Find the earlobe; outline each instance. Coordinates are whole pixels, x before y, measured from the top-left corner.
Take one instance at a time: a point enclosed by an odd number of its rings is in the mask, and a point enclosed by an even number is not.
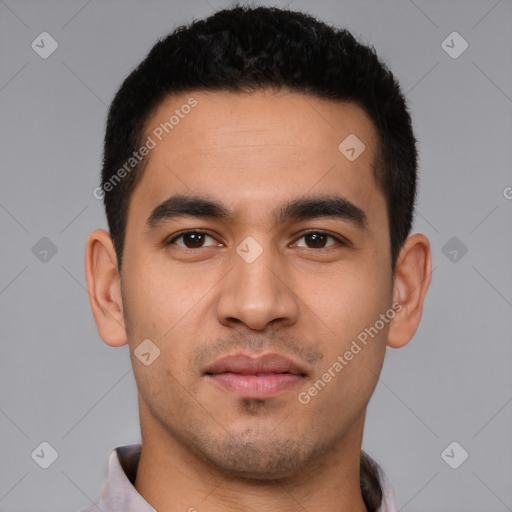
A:
[[[393,302],[399,304],[395,308],[396,313],[390,324],[387,341],[387,345],[393,348],[400,348],[406,345],[413,337],[419,325],[423,310],[425,296],[431,281],[432,266],[430,244],[427,238],[423,234],[417,233],[408,237],[400,253],[396,266],[393,293]]]
[[[121,346],[127,344],[127,338],[124,320],[119,271],[117,265],[117,260],[112,240],[108,232],[99,228],[90,233],[87,241],[85,262],[87,286],[91,308],[100,337],[109,346]]]

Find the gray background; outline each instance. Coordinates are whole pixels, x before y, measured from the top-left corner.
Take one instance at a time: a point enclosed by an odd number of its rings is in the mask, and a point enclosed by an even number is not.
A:
[[[101,204],[91,193],[98,184],[106,109],[121,82],[157,40],[178,25],[205,16],[231,2],[218,0],[172,1],[46,1],[0,0],[0,117],[1,121],[0,268],[1,356],[0,367],[0,511],[77,511],[98,499],[100,488],[107,476],[107,455],[113,447],[140,441],[136,388],[126,346],[116,349],[105,346],[97,334],[85,289],[84,252],[86,237],[95,227],[107,227]],[[382,376],[369,407],[363,447],[384,466],[406,511],[512,511],[512,314],[511,216],[512,212],[512,141],[512,4],[510,0],[450,1],[404,0],[376,1],[296,1],[273,4],[311,12],[328,22],[351,29],[363,42],[373,44],[400,80],[409,102],[420,144],[420,189],[415,230],[425,233],[432,243],[434,272],[421,326],[412,342],[402,350],[388,349]],[[60,46],[48,59],[42,59],[30,46],[42,31],[48,31]],[[30,456],[43,440],[57,449],[58,459],[45,471]],[[452,469],[440,455],[455,440],[470,454],[458,469]],[[449,56],[440,43],[455,30],[470,44],[459,58]],[[42,256],[40,238],[50,239],[58,251]]]

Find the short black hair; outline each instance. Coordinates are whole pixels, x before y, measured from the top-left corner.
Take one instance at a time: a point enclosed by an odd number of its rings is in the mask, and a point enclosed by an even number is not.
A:
[[[373,122],[378,135],[374,176],[386,199],[389,222],[391,265],[393,275],[399,252],[411,230],[416,197],[417,165],[416,143],[406,102],[395,77],[377,55],[373,47],[359,43],[348,30],[335,28],[305,13],[273,7],[237,5],[219,11],[207,18],[177,27],[172,33],[157,42],[146,57],[123,82],[110,107],[106,127],[101,187],[109,229],[113,241],[120,271],[130,197],[144,170],[144,162],[139,163],[132,157],[141,146],[146,121],[168,95],[200,90],[209,91],[249,92],[267,88],[304,93],[324,99],[354,103],[363,109]],[[125,165],[128,161],[134,162],[131,169]]]

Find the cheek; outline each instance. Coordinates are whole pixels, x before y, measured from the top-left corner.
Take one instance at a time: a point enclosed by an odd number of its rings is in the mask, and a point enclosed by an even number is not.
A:
[[[203,307],[207,298],[205,294],[211,287],[202,272],[180,272],[177,268],[164,270],[153,262],[137,265],[137,270],[126,267],[126,274],[130,278],[124,285],[126,306],[125,319],[127,327],[128,339],[132,354],[143,340],[148,339],[155,344],[159,351],[158,358],[146,368],[138,361],[132,360],[134,367],[138,368],[137,376],[142,386],[149,386],[149,389],[166,389],[176,384],[173,375],[179,382],[188,383],[190,370],[188,364],[194,344],[205,337]],[[172,375],[168,375],[168,369],[172,370]]]
[[[188,270],[184,272],[182,268],[172,268],[168,266],[157,264],[153,260],[139,263],[136,269],[126,269],[126,275],[130,277],[125,287],[126,299],[131,322],[139,334],[149,337],[153,336],[157,339],[165,339],[186,316],[190,315],[201,300],[207,290],[211,287],[201,272]]]
[[[382,272],[377,272],[370,265],[364,269],[348,270],[337,273],[324,282],[328,283],[323,292],[318,291],[306,302],[314,313],[315,330],[314,335],[319,341],[324,357],[322,366],[314,380],[323,391],[317,392],[324,397],[318,401],[318,407],[327,407],[353,403],[354,407],[368,400],[375,387],[385,355],[387,334],[390,318],[381,319],[381,314],[385,315],[389,308],[389,296],[391,289]],[[325,391],[322,387],[325,382]]]
[[[326,344],[326,348],[334,343],[341,349],[367,327],[373,325],[388,308],[388,303],[392,287],[384,280],[384,273],[376,271],[371,265],[363,265],[359,268],[341,268],[337,271],[323,276],[315,275],[310,286],[306,282],[300,295],[316,317],[316,322],[331,342]]]
[[[324,418],[324,428],[337,430],[341,413],[349,424],[358,417],[369,401],[375,389],[385,356],[386,346],[386,337],[389,324],[379,320],[381,313],[388,311],[376,294],[369,296],[362,294],[357,296],[355,288],[349,301],[340,294],[338,307],[329,309],[330,327],[334,334],[328,330],[322,342],[322,351],[324,355],[321,368],[312,376],[307,388],[303,389],[302,403],[309,400],[311,402],[308,406],[314,409],[312,416]]]

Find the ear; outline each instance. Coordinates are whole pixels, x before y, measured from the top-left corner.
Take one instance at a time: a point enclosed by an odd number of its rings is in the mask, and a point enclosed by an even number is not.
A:
[[[422,315],[425,296],[431,281],[432,266],[430,244],[427,238],[423,234],[417,233],[408,237],[398,257],[393,286],[393,304],[396,304],[395,315],[391,321],[387,341],[387,345],[393,348],[400,348],[406,345],[413,337],[419,325]]]
[[[117,265],[117,259],[110,234],[106,230],[98,229],[90,233],[87,241],[85,262],[86,270],[86,279],[90,303],[92,311],[100,337],[108,346],[121,346],[127,344],[127,338],[124,320],[121,292],[120,277]]]

